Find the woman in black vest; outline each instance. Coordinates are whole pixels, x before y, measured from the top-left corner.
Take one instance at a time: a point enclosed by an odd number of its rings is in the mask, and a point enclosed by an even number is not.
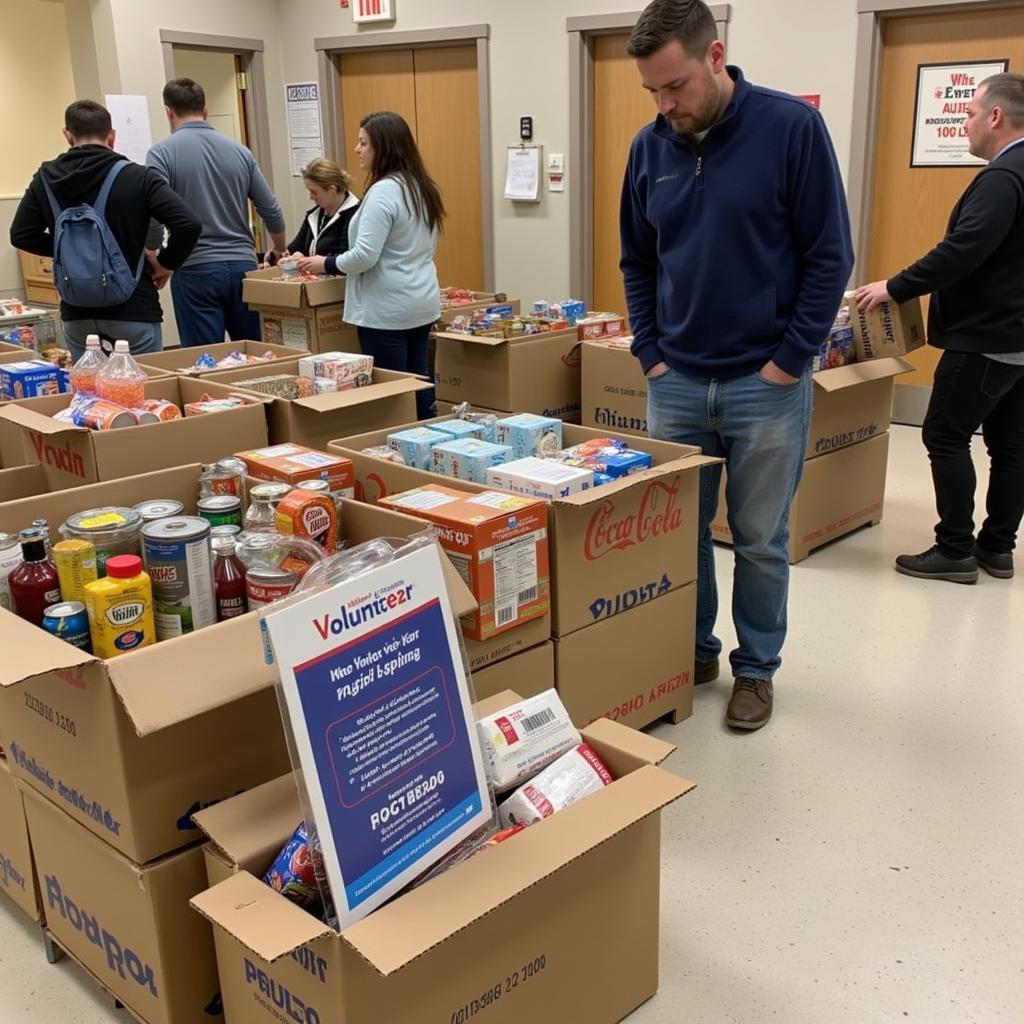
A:
[[[349,250],[348,225],[360,201],[350,190],[351,176],[332,160],[317,157],[302,170],[302,176],[310,198],[316,205],[307,212],[299,231],[288,247],[288,255],[335,255]]]

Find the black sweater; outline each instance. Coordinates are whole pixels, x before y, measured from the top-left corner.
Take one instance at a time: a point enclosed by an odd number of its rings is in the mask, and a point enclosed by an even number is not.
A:
[[[897,303],[932,292],[928,321],[929,344],[953,351],[1002,354],[1024,351],[1024,142],[1003,153],[972,180],[952,211],[945,238],[932,251],[887,282],[889,293]]]
[[[290,253],[300,253],[307,256],[318,255],[336,255],[349,250],[348,230],[349,224],[359,204],[359,200],[350,192],[338,212],[337,219],[317,235],[315,251],[313,251],[313,232],[309,223],[310,214],[327,220],[319,206],[315,206],[303,216],[302,224],[297,234],[288,247]]]
[[[134,270],[144,249],[151,218],[169,229],[169,242],[158,254],[158,262],[168,270],[175,270],[185,261],[199,237],[203,226],[187,206],[156,171],[131,162],[115,179],[106,208],[105,218],[129,266]],[[11,225],[10,236],[12,246],[42,256],[53,256],[54,215],[40,177],[44,174],[61,209],[95,201],[103,181],[113,163],[124,158],[101,144],[89,144],[72,148],[53,161],[44,163],[32,180],[19,205]],[[125,303],[110,307],[77,307],[61,302],[62,320],[93,319],[161,323],[162,309],[148,267],[144,265],[137,289]]]

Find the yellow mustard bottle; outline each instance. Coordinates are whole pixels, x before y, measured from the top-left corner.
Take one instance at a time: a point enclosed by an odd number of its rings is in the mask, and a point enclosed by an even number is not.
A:
[[[108,559],[106,563],[107,576],[85,585],[85,603],[88,616],[93,653],[98,657],[108,659],[155,643],[156,637],[153,610],[152,586],[149,575],[143,571],[141,558],[135,555],[118,555]]]

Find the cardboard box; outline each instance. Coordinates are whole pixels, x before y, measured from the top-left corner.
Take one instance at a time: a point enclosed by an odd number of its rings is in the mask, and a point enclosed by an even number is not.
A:
[[[62,395],[26,403],[10,403],[0,408],[0,418],[21,428],[25,450],[34,454],[34,461],[44,465],[54,488],[109,480],[197,461],[211,463],[238,450],[267,445],[266,401],[253,394],[250,405],[217,413],[107,431],[93,431],[56,421],[51,416],[69,405],[72,395]],[[232,394],[230,389],[214,381],[165,376],[152,379],[146,384],[146,397],[167,400],[181,407],[186,403],[200,400],[206,394],[219,398]]]
[[[647,381],[640,364],[627,347],[596,341],[586,341],[581,346],[582,425],[631,434],[647,435]]]
[[[853,330],[857,361],[862,362],[878,358],[903,356],[925,344],[926,336],[920,299],[916,298],[904,303],[883,302],[869,312],[859,311],[854,297],[849,297],[844,300],[850,314],[850,320]]]
[[[649,600],[640,599],[625,612],[554,641],[556,688],[573,721],[579,724],[606,717],[638,729],[667,715],[677,723],[692,713],[696,610],[696,582],[691,583]]]
[[[882,521],[889,440],[886,432],[818,458],[805,460],[801,482],[791,506],[789,560],[794,564],[803,560],[816,548],[868,524],[875,525]],[[713,540],[732,544],[725,496],[726,477],[723,471],[717,514],[712,524]]]
[[[344,492],[345,497],[352,497],[354,489],[354,472],[349,459],[289,443],[261,449],[236,452],[234,456],[246,463],[248,475],[258,480],[286,482],[296,488],[302,481],[327,479],[331,493]]]
[[[463,637],[463,641],[470,669],[475,672],[493,665],[539,645],[551,637],[551,614],[549,609],[543,616],[496,635],[487,640],[481,641]]]
[[[274,688],[276,674],[265,663],[257,613],[252,613],[103,662],[0,608],[0,626],[7,655],[0,663],[0,715],[12,772],[136,863],[144,863],[197,840],[190,815],[201,808],[282,773],[289,764]],[[9,532],[42,515],[55,527],[75,511],[103,505],[129,505],[155,497],[179,500],[194,515],[202,466],[192,465],[0,505],[0,530]],[[381,536],[411,536],[424,531],[421,521],[342,499],[343,536],[353,545]],[[456,614],[465,614],[475,606],[453,570],[449,582]]]
[[[51,491],[53,482],[47,475],[45,467],[39,464],[0,469],[0,503],[44,493]]]
[[[339,935],[263,884],[260,877],[301,816],[292,777],[283,778],[201,814],[197,819],[212,841],[206,863],[212,886],[191,904],[212,922],[226,1019],[256,1024],[290,1020],[336,1024],[369,1021],[394,1024],[466,1023],[478,1017],[493,1023],[621,1020],[658,990],[659,935],[660,810],[692,789],[693,784],[656,766],[674,749],[667,743],[604,720],[583,733],[617,778],[610,786],[400,897]],[[506,692],[478,705],[478,715],[496,711],[519,698]]]
[[[33,851],[38,869],[47,929],[64,949],[138,1018],[150,1024],[204,1024],[223,1020],[218,993],[218,980],[210,928],[188,908],[188,901],[207,887],[202,846],[194,845],[144,867],[134,863],[91,834],[49,802],[28,791],[24,795]]]
[[[0,890],[32,920],[38,923],[43,921],[38,882],[33,859],[22,794],[18,788],[5,758],[0,755]]]
[[[471,639],[486,640],[519,624],[544,616],[550,608],[550,578],[546,508],[542,501],[490,491],[472,494],[434,483],[381,500],[380,505],[424,519],[435,526],[440,544],[477,600],[478,608],[462,619],[462,632]]]
[[[262,342],[315,352],[335,350],[361,352],[355,327],[343,321],[343,307],[346,279],[341,276],[310,282],[282,280],[280,269],[250,271],[243,282],[243,301],[260,314]]]
[[[408,422],[416,418],[416,392],[429,388],[430,384],[415,375],[374,368],[373,383],[363,387],[298,399],[264,398],[268,403],[269,435],[271,444],[293,442],[322,450],[331,439],[348,434],[378,429]],[[258,392],[246,390],[237,383],[254,376],[250,367],[220,373],[216,379],[219,385],[231,387],[233,393],[248,393],[256,396]]]
[[[519,315],[521,311],[521,299],[505,296],[501,293],[473,291],[473,301],[456,305],[442,305],[440,321],[446,324],[451,322],[456,316],[465,315],[497,305],[506,305],[511,306],[514,315]],[[440,288],[442,296],[448,291],[450,286]]]
[[[257,341],[238,341],[200,346],[170,348],[154,354],[141,356],[139,360],[141,365],[167,373],[184,374],[194,377],[215,377],[226,370],[249,369],[255,372],[265,369],[269,374],[277,367],[285,367],[284,372],[293,372],[298,360],[304,354],[300,349]],[[201,355],[206,354],[219,361],[236,352],[259,358],[268,352],[274,352],[275,359],[246,364],[236,367],[219,368],[199,370],[195,368],[195,362]]]
[[[529,335],[514,335],[506,331],[507,338],[436,332],[435,379],[438,401],[471,402],[480,406],[507,412],[529,412],[566,419],[578,419],[580,412],[580,367],[579,344],[574,328]]]
[[[550,640],[486,667],[472,672],[472,682],[478,700],[484,700],[506,690],[513,690],[525,698],[535,695],[555,687],[554,644]]]
[[[635,599],[648,599],[685,585],[696,577],[696,538],[699,468],[721,460],[702,456],[697,448],[648,439],[636,445],[653,456],[654,468],[550,503],[548,524],[552,561],[552,609],[554,634],[561,637],[626,609]],[[433,482],[476,493],[486,489],[480,485],[446,478],[363,454],[362,448],[384,444],[385,432],[373,432],[331,442],[329,449],[352,459],[356,475],[357,497],[374,504],[383,497]],[[569,446],[618,432],[601,431],[565,424],[563,442]],[[429,427],[435,419],[418,424]]]

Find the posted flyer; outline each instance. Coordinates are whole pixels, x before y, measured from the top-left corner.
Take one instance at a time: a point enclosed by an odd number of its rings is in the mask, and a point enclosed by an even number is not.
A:
[[[491,818],[491,803],[460,649],[458,629],[447,598],[438,548],[430,545],[265,617],[276,661],[341,929],[372,912]]]

